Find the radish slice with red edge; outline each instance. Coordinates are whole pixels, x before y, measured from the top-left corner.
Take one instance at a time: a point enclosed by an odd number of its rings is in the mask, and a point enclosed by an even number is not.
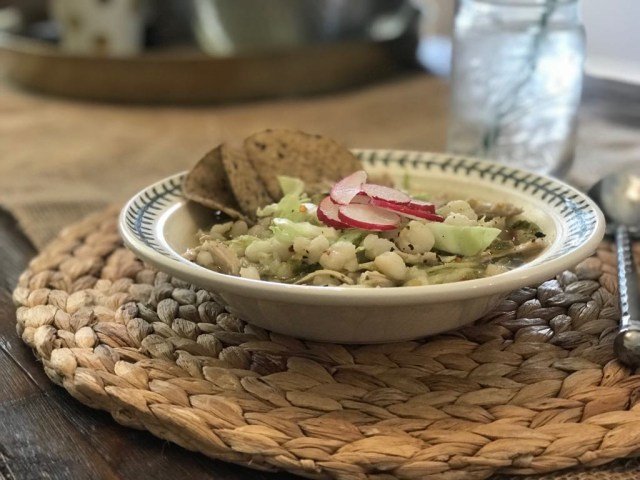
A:
[[[415,209],[423,210],[427,212],[435,214],[435,205],[431,203],[415,199],[411,199],[411,200],[408,205],[409,206]]]
[[[365,194],[363,193],[359,193],[352,199],[350,203],[353,204],[367,204],[371,203],[371,198]]]
[[[354,228],[359,228],[371,231],[380,231],[391,230],[396,229],[400,221],[400,217],[396,214],[392,212],[372,205],[358,204],[351,204],[349,205],[342,205],[338,207],[338,218],[343,222]]]
[[[371,198],[399,204],[407,204],[411,201],[411,197],[403,192],[393,188],[381,185],[373,184],[364,184],[362,187],[362,191]]]
[[[328,195],[320,203],[317,210],[317,216],[319,220],[328,226],[335,228],[342,229],[349,228],[349,226],[338,219],[338,207],[332,200]]]
[[[444,222],[444,217],[425,210],[411,207],[411,205],[405,205],[389,202],[373,198],[372,200],[372,204],[383,209],[400,214],[409,218],[429,220],[436,222]]]
[[[348,205],[362,190],[362,185],[367,181],[367,174],[364,170],[360,170],[342,179],[333,186],[330,192],[330,196],[334,203],[342,205]]]
[[[440,215],[422,211],[417,214],[413,214],[406,212],[397,212],[403,216],[415,220],[426,220],[438,223],[442,223],[444,221],[444,217],[440,216]]]

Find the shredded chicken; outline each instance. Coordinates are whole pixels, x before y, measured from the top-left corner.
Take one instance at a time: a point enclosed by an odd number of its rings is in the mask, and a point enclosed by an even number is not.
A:
[[[492,203],[471,199],[468,202],[477,215],[491,217],[511,217],[519,214],[524,211],[520,208],[511,204],[503,202]]]
[[[492,254],[491,258],[495,260],[496,259],[508,256],[516,256],[514,255],[526,256],[530,255],[544,248],[548,243],[543,239],[536,239],[521,244],[515,245],[511,248],[499,251]]]
[[[438,263],[438,259],[435,252],[427,252],[418,254],[410,253],[406,253],[396,249],[396,253],[403,259],[406,264],[411,265],[417,265],[421,264],[428,265],[434,265]]]
[[[220,242],[215,240],[206,240],[203,244],[188,252],[187,258],[194,258],[197,263],[204,266],[218,271],[222,273],[234,275],[239,275],[241,266],[241,262],[237,255],[232,249]]]
[[[353,285],[354,281],[348,276],[334,270],[322,269],[323,270],[318,270],[308,274],[294,283],[297,284],[304,284],[308,283],[316,277],[323,275],[329,276],[337,279],[341,282],[348,285]]]
[[[358,284],[363,286],[372,287],[394,287],[394,282],[383,274],[376,271],[368,271],[361,274],[358,280]]]

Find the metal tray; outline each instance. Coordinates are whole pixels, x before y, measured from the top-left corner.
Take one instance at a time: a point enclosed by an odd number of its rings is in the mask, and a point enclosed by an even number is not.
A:
[[[54,44],[16,34],[0,33],[0,54],[4,59],[3,71],[10,81],[34,91],[82,99],[123,102],[154,103],[190,103],[225,102],[279,96],[288,96],[321,93],[358,85],[391,76],[411,66],[415,47],[415,35],[407,35],[382,42],[366,41],[320,44],[266,54],[260,53],[226,57],[212,57],[192,48],[160,50],[129,58],[116,58],[72,55],[60,51]]]

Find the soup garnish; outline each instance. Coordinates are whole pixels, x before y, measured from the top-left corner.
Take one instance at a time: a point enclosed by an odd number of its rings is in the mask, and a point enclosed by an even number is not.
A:
[[[280,200],[255,210],[255,224],[239,219],[213,225],[209,231],[199,233],[197,246],[186,252],[185,257],[202,266],[219,272],[257,280],[320,286],[387,287],[430,285],[475,279],[503,273],[532,259],[547,246],[545,235],[535,223],[523,217],[521,209],[511,204],[455,199],[437,204],[413,197],[400,190],[370,182],[365,171],[357,171],[319,193],[307,193],[304,182],[297,178],[278,176],[278,183],[283,195]]]

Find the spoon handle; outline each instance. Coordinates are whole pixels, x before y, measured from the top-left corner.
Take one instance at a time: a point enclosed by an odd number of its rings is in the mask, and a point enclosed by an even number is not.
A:
[[[618,278],[621,312],[620,328],[614,343],[614,348],[619,360],[628,365],[635,366],[640,366],[640,293],[638,287],[638,273],[633,257],[628,228],[623,225],[618,225],[616,231]]]

